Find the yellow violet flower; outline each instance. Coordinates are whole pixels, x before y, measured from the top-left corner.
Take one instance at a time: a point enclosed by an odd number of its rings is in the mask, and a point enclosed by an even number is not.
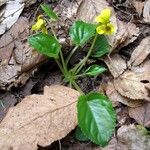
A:
[[[42,17],[42,15],[39,15],[37,19],[37,21],[32,27],[32,31],[36,31],[41,30],[42,32],[47,34],[48,32],[46,28],[46,22]]]
[[[110,22],[111,12],[111,10],[107,8],[105,9],[103,9],[99,16],[98,15],[95,19],[95,21],[99,23],[106,24]]]
[[[104,34],[109,35],[114,33],[115,32],[115,28],[113,24],[109,23],[108,24],[104,24],[100,25],[96,28],[97,33],[100,34]]]

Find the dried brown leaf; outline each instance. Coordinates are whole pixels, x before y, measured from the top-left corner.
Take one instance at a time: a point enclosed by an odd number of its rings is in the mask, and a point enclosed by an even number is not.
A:
[[[107,85],[106,94],[112,102],[114,106],[117,106],[119,101],[120,103],[121,101],[121,103],[126,105],[130,107],[136,107],[141,106],[142,102],[143,101],[134,101],[128,98],[124,97],[117,92],[112,82],[109,82]]]
[[[142,14],[142,13],[145,2],[137,0],[129,0],[129,2],[133,5],[136,10],[137,14],[138,12],[139,18]]]
[[[137,46],[135,50],[134,50],[128,63],[129,63],[130,66],[137,66],[141,64],[147,57],[150,53],[150,47],[149,49],[150,45],[150,37],[146,37],[148,38],[143,39],[139,45],[140,46]]]
[[[134,100],[146,100],[150,101],[150,98],[148,92],[150,88],[150,72],[146,72],[142,73],[140,72],[136,73],[132,71],[126,71],[125,73],[118,78],[114,80],[114,84],[115,88],[121,95]],[[148,85],[147,83],[148,81]]]
[[[76,103],[79,93],[72,89],[63,86],[55,85],[57,86],[45,87],[44,90],[44,95],[35,95],[28,96],[20,103],[16,107],[12,107],[8,112],[6,116],[0,125],[0,150],[7,150],[11,149],[18,150],[37,150],[37,145],[45,146],[51,144],[51,143],[64,137],[73,129],[74,129],[77,124],[76,107]]]
[[[106,57],[104,60],[104,61],[108,67],[110,72],[111,72],[111,73],[115,78],[119,76],[124,72],[127,67],[127,65],[124,59],[123,58],[122,59],[120,55],[116,54],[112,55],[110,57]]]
[[[117,133],[117,137],[112,139],[108,145],[104,148],[101,149],[104,150],[149,150],[150,144],[150,137],[147,132],[146,134],[146,129],[141,127],[141,128],[134,125],[125,126],[127,125],[120,127]],[[102,150],[99,148],[95,149],[98,150]]]
[[[117,136],[119,142],[123,147],[124,145],[124,149],[122,150],[149,150],[150,146],[150,137],[147,132],[146,134],[146,129],[141,127],[141,128],[134,125],[125,126],[127,125],[125,125],[118,129]]]
[[[129,115],[130,117],[135,119],[137,122],[137,123],[141,124],[146,127],[150,127],[150,103],[145,103],[145,104],[139,107],[135,108],[129,108]]]
[[[11,28],[13,24],[17,21],[20,15],[23,10],[24,6],[24,3],[22,3],[22,0],[18,0],[14,1],[9,0],[8,2],[7,0],[6,8],[3,16],[2,21],[0,25],[0,34],[1,36],[4,32],[5,34],[5,31]]]
[[[144,6],[143,13],[144,21],[148,23],[150,23],[150,0],[147,0]]]
[[[33,68],[37,65],[43,62],[46,58],[35,51],[31,48],[29,46],[27,42],[27,38],[29,35],[29,24],[28,19],[24,17],[20,17],[18,21],[14,24],[10,30],[3,35],[0,39],[0,61],[1,59],[0,68],[0,89],[2,89],[9,88],[5,86],[7,85],[8,86],[16,85],[17,87],[17,83],[21,83],[22,81],[23,85],[29,77],[30,72],[29,74],[25,73]]]
[[[139,27],[137,27],[134,23],[128,22],[129,23],[124,23],[125,29],[128,34],[128,36],[125,41],[125,42],[122,43],[119,47],[119,49],[125,46],[126,46],[131,43],[135,41],[139,35],[140,33]]]

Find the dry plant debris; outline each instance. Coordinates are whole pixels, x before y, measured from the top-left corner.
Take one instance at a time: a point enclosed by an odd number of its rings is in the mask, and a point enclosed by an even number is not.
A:
[[[128,126],[125,126],[127,125],[121,127],[121,128],[118,129],[117,136],[119,143],[122,147],[125,147],[122,149],[127,150],[129,149],[134,150],[148,150],[150,147],[150,137],[147,132],[148,132],[144,127],[140,126],[136,126],[132,124]]]
[[[119,54],[114,54],[113,57],[110,58],[109,56],[104,59],[104,61],[107,65],[110,71],[114,78],[118,77],[126,70],[127,66],[126,61],[122,58],[121,58]]]
[[[147,0],[144,6],[143,13],[144,21],[148,23],[150,23],[150,0]]]
[[[16,23],[25,6],[29,6],[37,1],[35,0],[9,0],[5,1],[7,0],[1,0],[0,5],[1,6],[5,4],[4,8],[0,10],[0,13],[2,13],[2,15],[0,15],[0,22],[1,20],[0,29],[0,35],[4,34],[5,32],[6,31],[12,27],[12,24],[13,26],[15,22]]]
[[[76,101],[79,95],[79,93],[74,90],[61,86],[44,87],[44,95],[34,95],[28,96],[20,103],[16,107],[12,107],[8,112],[6,116],[0,125],[0,149],[5,150],[9,149],[13,147],[16,150],[37,149],[37,144],[44,146],[51,144],[51,143],[64,137],[77,125],[76,112]],[[150,127],[150,98],[149,94],[150,88],[150,62],[149,58],[150,52],[150,37],[146,37],[141,42],[134,50],[129,61],[124,60],[119,54],[112,54],[104,59],[104,60],[114,79],[109,79],[105,89],[106,94],[116,107],[120,103],[127,105],[129,116],[134,119],[138,123],[146,127]],[[28,18],[19,17],[25,6],[35,3],[35,0],[28,4],[27,0],[7,1],[3,0],[0,3],[0,7],[4,6],[0,11],[0,20],[2,23],[0,26],[0,34],[3,34],[6,30],[6,26],[11,29],[0,38],[0,57],[1,61],[0,68],[0,88],[5,90],[7,85],[16,85],[22,81],[24,85],[30,74],[26,72],[45,60],[46,58],[38,54],[27,45],[26,39],[29,34],[29,28],[30,24],[27,19]],[[113,52],[117,51],[121,48],[135,41],[140,34],[140,30],[134,23],[130,22],[127,23],[119,20],[113,8],[104,0],[79,0],[71,2],[68,0],[61,0],[59,5],[55,9],[56,12],[61,15],[63,19],[56,26],[57,33],[61,42],[70,43],[65,31],[60,30],[63,28],[67,29],[75,18],[77,13],[77,18],[89,22],[94,21],[95,16],[103,9],[109,7],[113,13],[112,21],[115,25],[117,30],[116,34],[108,37]],[[102,150],[140,149],[145,150],[149,149],[150,145],[150,138],[142,133],[141,130],[134,125],[124,126],[118,129],[117,138],[112,139],[107,147]],[[150,0],[143,2],[136,0],[130,1],[134,7],[139,16],[143,15],[144,21],[149,24],[150,20]],[[8,16],[8,8],[14,11],[12,5],[14,5],[16,10],[18,9],[14,16]]]
[[[129,1],[133,6],[136,10],[137,14],[138,12],[139,17],[142,15],[143,9],[145,2],[137,0],[129,0]]]
[[[43,146],[49,145],[49,144],[66,136],[69,132],[75,128],[77,124],[76,107],[76,102],[78,98],[79,94],[78,92],[72,89],[62,86],[57,85],[53,86],[44,88],[44,95],[33,95],[25,97],[22,102],[15,107],[10,108],[6,116],[3,120],[0,125],[0,150],[9,150],[11,147],[15,150],[31,150],[29,149],[36,150],[37,148],[37,144]]]
[[[133,52],[130,59],[129,64],[129,65],[133,66],[137,66],[141,64],[147,57],[150,53],[150,47],[149,49],[150,45],[150,37],[146,37],[148,38],[144,38],[139,45],[140,46],[137,46],[135,50]]]
[[[134,101],[129,98],[122,96],[115,88],[113,83],[112,82],[108,82],[106,91],[106,95],[107,95],[114,105],[115,106],[119,105],[118,104],[118,102],[122,102],[121,103],[126,105],[130,107],[136,107],[141,106],[142,102],[141,100],[135,101]]]
[[[150,82],[150,72],[146,73],[147,72],[141,73],[139,73],[135,72],[137,73],[130,71],[126,71],[125,73],[118,78],[114,80],[114,85],[116,90],[122,95],[128,98],[135,100],[141,100],[141,99],[145,100],[150,101],[149,92],[148,94],[148,89],[150,89],[150,86],[145,83],[144,81]]]
[[[45,57],[41,55],[36,52],[31,48],[29,46],[27,42],[27,38],[29,34],[29,24],[28,19],[24,17],[20,17],[18,21],[14,24],[12,28],[3,35],[0,39],[0,58],[1,62],[0,67],[0,88],[3,89],[9,88],[10,87],[6,87],[6,85],[11,87],[13,85],[17,86],[19,82],[20,83],[25,84],[26,81],[29,77],[29,73],[26,72],[30,70],[31,70],[37,65],[45,60]]]
[[[150,127],[150,103],[146,103],[142,105],[142,106],[134,108],[129,108],[129,115],[130,117],[135,119],[138,123],[144,125],[146,127]]]

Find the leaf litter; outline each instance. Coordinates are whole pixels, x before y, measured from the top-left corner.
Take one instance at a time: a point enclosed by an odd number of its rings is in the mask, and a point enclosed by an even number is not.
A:
[[[70,88],[58,85],[54,85],[56,86],[44,87],[44,95],[37,95],[35,94],[25,97],[21,103],[20,102],[17,106],[10,108],[6,116],[3,120],[0,125],[0,139],[1,137],[0,146],[0,150],[6,150],[12,148],[16,150],[21,150],[19,149],[25,150],[29,149],[36,150],[37,148],[37,144],[43,146],[49,145],[51,143],[64,137],[72,130],[76,127],[77,123],[76,108],[76,104],[79,94],[78,92]]]
[[[128,106],[129,113],[130,117],[135,119],[138,123],[142,124],[146,127],[149,127],[149,94],[149,76],[150,70],[149,51],[149,38],[144,38],[139,45],[133,52],[129,61],[117,54],[112,54],[104,60],[108,67],[114,79],[109,80],[109,81],[105,88],[106,95],[110,98],[114,104],[114,107],[119,107],[118,103],[121,103]],[[127,23],[119,20],[114,10],[106,1],[102,0],[101,1],[97,0],[83,0],[78,10],[77,15],[77,19],[82,19],[88,21],[93,20],[94,16],[100,12],[103,8],[110,7],[113,13],[113,18],[112,20],[116,26],[117,31],[116,35],[108,37],[110,44],[112,47],[112,52],[118,52],[122,47],[126,46],[130,43],[134,42],[139,35],[140,34],[139,29],[135,24],[131,22]],[[144,142],[148,139],[146,135],[141,135],[138,129],[133,125],[128,126],[123,126],[118,130],[117,139],[113,138],[108,146],[105,150],[108,149],[115,150],[116,148],[125,149],[130,149],[137,148],[137,143],[134,141],[141,141],[141,148],[146,149],[149,147],[149,144]],[[44,140],[38,137],[39,143],[37,141],[33,144],[29,145],[37,149],[37,144],[44,146],[51,143],[47,137],[47,133],[43,135],[41,130],[41,135],[47,138]],[[14,51],[15,61],[18,63],[23,63],[24,59],[20,59],[22,54],[19,56],[17,56],[17,52],[24,48],[17,40],[15,43],[19,47]],[[6,119],[11,117],[10,111],[15,111],[21,115],[15,117],[19,117],[23,118],[26,116],[22,116],[21,112],[24,113],[23,111],[19,112],[13,107],[8,113],[6,117],[2,122],[2,125],[0,125],[3,129],[3,126],[10,122]],[[12,128],[15,132],[15,125],[13,128],[11,125],[0,132],[1,134],[5,133],[8,128],[8,133],[12,133],[12,132]],[[137,4],[132,4],[135,6],[137,13],[141,16],[142,7],[144,3],[143,3],[139,8]],[[6,141],[11,145],[15,144],[8,134],[6,134]],[[26,104],[28,97],[27,97],[20,103],[15,107],[22,107],[24,111],[23,105]],[[52,141],[60,139],[70,132],[75,126],[75,123],[70,130],[66,133],[62,136]],[[63,35],[61,38],[61,33],[57,32],[61,40],[68,39]],[[11,137],[17,136],[24,131],[18,131]],[[36,136],[37,131],[33,130],[32,134],[34,139]],[[78,7],[77,5],[76,5],[73,11],[74,16]],[[148,14],[143,12],[144,18],[148,18]],[[148,12],[148,8],[146,8],[146,3],[144,7],[145,12]],[[38,95],[36,100],[40,99],[43,95]],[[10,59],[11,52],[6,55]],[[71,8],[67,8],[66,12],[69,12]],[[11,63],[14,62],[14,58],[11,58]],[[68,14],[71,19],[73,16]],[[18,148],[20,145],[14,145]],[[13,44],[8,46],[14,47]],[[67,115],[70,112],[66,111]],[[18,143],[21,142],[18,138]],[[135,0],[134,3],[139,2]],[[10,38],[7,38],[11,40],[11,37],[7,36]],[[121,143],[120,146],[116,144]],[[146,23],[148,19],[145,19]],[[62,117],[60,114],[58,117]],[[51,109],[46,107],[43,108]],[[16,120],[12,118],[13,121]],[[10,130],[9,127],[12,127]],[[68,3],[66,0],[66,4]],[[132,136],[130,136],[132,132]],[[64,14],[65,17],[65,11]],[[7,61],[8,64],[8,58]],[[37,108],[40,109],[40,107]]]

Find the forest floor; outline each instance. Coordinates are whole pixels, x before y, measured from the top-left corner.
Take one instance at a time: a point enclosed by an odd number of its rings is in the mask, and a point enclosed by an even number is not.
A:
[[[63,138],[52,143],[45,147],[38,145],[38,150],[119,150],[146,150],[150,149],[150,137],[142,134],[135,126],[135,125],[139,124],[149,131],[150,127],[150,0],[79,0],[46,0],[44,1],[56,11],[61,19],[59,23],[55,25],[55,29],[59,38],[62,42],[64,54],[66,55],[70,47],[72,47],[68,34],[69,27],[75,19],[79,19],[87,21],[92,20],[94,14],[91,13],[101,10],[106,7],[110,7],[114,10],[113,13],[114,21],[117,28],[117,33],[112,37],[110,37],[110,44],[112,47],[112,51],[110,55],[111,59],[105,58],[94,61],[98,64],[105,65],[108,69],[108,71],[102,75],[92,78],[88,77],[78,80],[78,83],[83,91],[86,93],[90,91],[99,91],[104,93],[112,102],[117,114],[117,123],[116,130],[109,144],[105,148],[101,148],[89,141],[85,142],[81,142],[74,138],[75,129],[68,131],[70,133]],[[20,6],[14,3],[13,7],[18,7],[19,16],[13,16],[17,17],[16,21],[11,18],[11,22],[15,22],[6,30],[0,24],[0,109],[0,137],[2,136],[1,131],[5,124],[3,122],[7,120],[7,114],[10,108],[17,107],[22,101],[27,96],[34,94],[42,95],[44,92],[44,87],[54,85],[62,85],[63,83],[61,74],[56,64],[51,60],[33,51],[29,46],[26,39],[32,34],[31,27],[34,23],[38,15],[41,14],[40,5],[43,1],[26,1]],[[71,65],[72,65],[78,62],[85,56],[85,52],[78,50],[71,60]],[[6,8],[8,4],[5,1],[0,4],[0,19],[2,24],[6,17],[5,16]],[[93,63],[92,59],[89,63]]]

